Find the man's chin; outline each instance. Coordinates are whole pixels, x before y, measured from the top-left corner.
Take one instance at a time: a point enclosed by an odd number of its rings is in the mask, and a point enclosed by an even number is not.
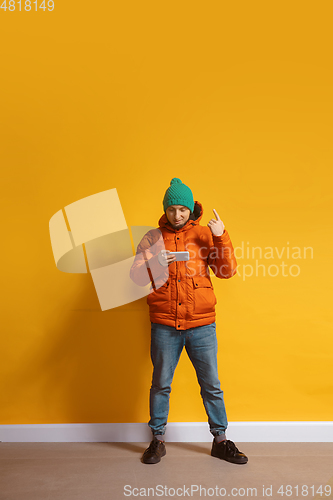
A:
[[[174,225],[173,223],[172,227],[175,229],[179,229],[183,227],[186,223],[187,222],[180,224],[176,224]]]

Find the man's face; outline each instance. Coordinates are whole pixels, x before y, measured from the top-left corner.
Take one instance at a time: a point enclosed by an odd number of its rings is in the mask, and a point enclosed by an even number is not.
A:
[[[191,212],[190,211],[187,207],[180,205],[170,205],[166,210],[166,215],[168,220],[174,229],[179,229],[185,225],[189,218]]]

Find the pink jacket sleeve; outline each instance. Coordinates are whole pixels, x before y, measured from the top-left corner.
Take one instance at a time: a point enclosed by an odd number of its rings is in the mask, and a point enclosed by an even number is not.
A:
[[[138,286],[144,286],[159,279],[163,279],[164,275],[168,273],[168,269],[160,264],[158,260],[158,253],[164,248],[164,241],[161,233],[158,229],[147,232],[138,245],[135,258],[130,271],[130,277]]]

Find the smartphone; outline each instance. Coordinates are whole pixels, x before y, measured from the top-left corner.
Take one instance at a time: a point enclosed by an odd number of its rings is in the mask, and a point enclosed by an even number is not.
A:
[[[179,251],[171,252],[170,250],[170,254],[175,255],[176,257],[176,261],[188,261],[189,259],[189,251]]]

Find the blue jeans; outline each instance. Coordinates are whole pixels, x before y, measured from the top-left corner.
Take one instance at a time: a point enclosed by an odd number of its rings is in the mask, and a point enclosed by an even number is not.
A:
[[[201,395],[208,418],[210,432],[215,436],[225,433],[228,424],[223,396],[218,376],[217,355],[216,322],[212,324],[183,330],[177,330],[173,327],[155,323],[151,323],[151,359],[154,367],[150,392],[150,420],[148,424],[152,431],[153,435],[164,435],[169,411],[169,400],[174,373],[184,346],[189,357],[195,369],[198,381],[201,388]]]

